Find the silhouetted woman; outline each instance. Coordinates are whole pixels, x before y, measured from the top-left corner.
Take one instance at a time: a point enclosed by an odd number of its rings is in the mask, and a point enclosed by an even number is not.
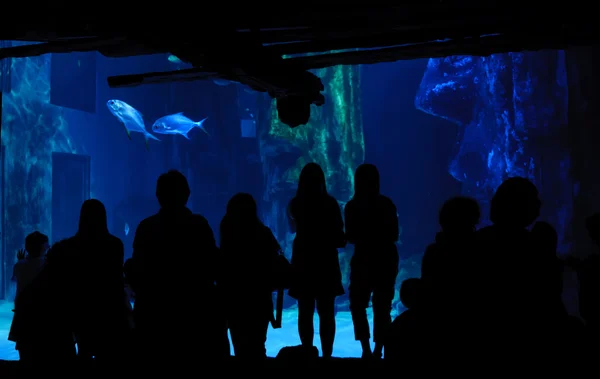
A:
[[[232,197],[227,206],[227,212],[220,224],[221,272],[217,284],[220,292],[224,297],[226,318],[236,357],[251,360],[266,358],[265,344],[269,322],[273,316],[271,269],[280,252],[280,246],[269,228],[258,219],[256,203],[250,194],[240,193]]]
[[[105,207],[99,200],[91,199],[84,202],[81,209],[78,230],[75,236],[59,243],[48,253],[48,267],[61,273],[60,275],[68,280],[66,285],[73,332],[76,338],[80,356],[90,359],[94,357],[100,362],[112,362],[119,357],[127,336],[128,326],[127,311],[125,300],[123,270],[124,248],[121,240],[109,233],[107,226],[107,219]]]
[[[296,196],[291,201],[288,208],[288,215],[291,230],[296,233],[291,264],[296,276],[288,294],[298,300],[298,326],[300,338],[303,346],[312,347],[314,335],[313,317],[316,302],[320,323],[320,334],[323,357],[331,357],[335,334],[335,298],[344,293],[337,249],[345,245],[343,222],[339,206],[335,198],[327,194],[325,176],[320,166],[315,163],[308,163],[301,172]]]
[[[380,181],[378,169],[372,164],[363,164],[357,168],[355,176],[355,195],[345,206],[346,239],[356,247],[351,262],[350,289],[350,306],[354,325],[355,339],[361,342],[364,358],[372,355],[369,341],[370,335],[366,310],[372,295],[374,319],[373,335],[375,343],[374,356],[381,358],[384,343],[383,338],[391,322],[391,311],[399,260],[396,245],[399,235],[396,207],[390,199],[380,194]]]

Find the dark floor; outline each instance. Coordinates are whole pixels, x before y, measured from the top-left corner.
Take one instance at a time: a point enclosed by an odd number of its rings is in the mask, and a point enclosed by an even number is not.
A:
[[[269,358],[266,363],[265,370],[262,374],[263,377],[284,378],[290,375],[295,377],[300,369],[311,376],[319,376],[318,374],[328,375],[328,372],[337,377],[349,376],[355,376],[359,373],[368,373],[372,375],[375,371],[382,367],[383,363],[380,361],[369,362],[356,358],[335,358],[328,360],[324,360],[320,359],[312,364],[305,364],[300,367],[290,367],[289,363],[273,358]],[[19,365],[17,361],[4,361],[0,360],[0,378],[5,379],[11,378],[24,377],[23,375],[19,375]],[[227,364],[223,373],[223,377],[228,377],[227,372],[237,374],[232,377],[237,377],[240,373],[238,364],[233,360]],[[89,378],[91,374],[87,372],[77,376],[83,378]],[[115,377],[119,378],[123,377],[123,372],[116,373]],[[247,376],[248,372],[243,375]]]

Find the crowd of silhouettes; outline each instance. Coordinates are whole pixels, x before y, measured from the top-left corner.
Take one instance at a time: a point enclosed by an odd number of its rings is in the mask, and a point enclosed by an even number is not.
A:
[[[578,357],[587,341],[593,343],[600,328],[600,254],[584,261],[560,260],[557,255],[558,234],[550,224],[537,221],[541,206],[536,187],[529,180],[517,177],[505,180],[491,200],[490,226],[478,229],[481,213],[476,200],[460,197],[449,199],[439,212],[440,231],[424,252],[420,278],[409,278],[401,284],[400,299],[407,309],[392,322],[391,313],[399,264],[397,209],[390,199],[380,193],[378,169],[366,163],[356,169],[354,195],[342,212],[337,200],[327,192],[325,173],[318,164],[308,163],[301,172],[297,192],[286,209],[291,233],[295,233],[290,263],[283,257],[280,245],[269,228],[261,222],[253,196],[243,193],[232,196],[221,222],[219,248],[207,220],[186,207],[191,192],[186,178],[174,169],[160,176],[155,189],[160,211],[142,221],[136,230],[132,258],[124,262],[123,242],[108,232],[105,206],[98,200],[87,200],[82,204],[78,232],[72,237],[55,243],[49,250],[48,237],[36,231],[25,238],[25,251],[19,251],[13,275],[18,287],[9,339],[14,340],[24,366],[62,369],[88,363],[114,369],[132,361],[144,366],[177,360],[182,373],[201,362],[215,364],[230,355],[229,330],[236,359],[250,363],[265,361],[268,324],[276,326],[272,293],[285,287],[298,304],[298,332],[302,344],[296,351],[313,349],[315,308],[320,321],[321,356],[332,357],[336,326],[335,299],[345,293],[337,250],[349,243],[355,246],[350,268],[349,298],[355,338],[361,345],[364,359],[382,358],[416,367],[435,357],[464,365],[509,357],[523,360]],[[583,321],[568,314],[561,300],[563,266],[574,266],[580,273],[580,310]],[[586,223],[591,239],[600,246],[600,215],[593,215]],[[373,308],[373,351],[367,315],[369,301]]]

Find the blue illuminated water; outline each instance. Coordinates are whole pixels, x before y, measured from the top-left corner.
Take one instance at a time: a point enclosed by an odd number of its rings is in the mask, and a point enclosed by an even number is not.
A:
[[[268,356],[275,356],[282,347],[295,345],[299,345],[300,342],[297,331],[297,309],[288,309],[283,311],[282,328],[277,330],[269,328],[266,347]],[[354,338],[353,326],[350,312],[338,312],[336,316],[336,325],[337,329],[333,355],[337,357],[360,357],[362,352],[360,345]],[[18,353],[15,349],[13,342],[7,340],[8,333],[13,315],[12,308],[12,303],[4,302],[0,302],[0,360],[18,360]],[[318,318],[315,314],[315,346],[320,347],[319,331],[318,324]],[[372,326],[372,311],[369,307],[368,312],[369,321]]]

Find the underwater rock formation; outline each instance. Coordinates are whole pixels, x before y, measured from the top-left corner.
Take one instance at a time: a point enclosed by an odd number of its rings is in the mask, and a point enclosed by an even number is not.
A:
[[[34,230],[39,230],[51,236],[52,218],[52,152],[62,152],[77,153],[69,137],[68,127],[61,108],[50,104],[50,55],[44,55],[39,57],[12,59],[11,70],[12,83],[10,93],[2,93],[2,141],[5,151],[5,216],[5,228],[4,232],[5,244],[8,253],[6,263],[9,268],[15,258],[12,253],[22,246],[25,235]],[[13,41],[13,46],[21,44]]]
[[[463,183],[463,192],[478,199],[483,205],[483,212],[487,211],[486,204],[499,184],[508,177],[519,176],[530,178],[539,187],[544,204],[543,216],[557,227],[563,246],[567,243],[566,236],[571,214],[572,200],[571,196],[572,186],[568,173],[570,165],[569,147],[560,139],[567,127],[567,87],[564,54],[561,50],[536,52],[500,54],[487,57],[453,57],[430,59],[415,100],[415,106],[422,111],[448,120],[460,126],[456,149],[456,156],[450,164],[449,171],[452,176]]]
[[[337,66],[314,71],[325,84],[326,107],[312,107],[310,123],[293,129],[279,121],[275,104],[271,102],[267,119],[259,128],[260,149],[265,183],[263,200],[268,206],[263,208],[263,219],[272,229],[289,256],[291,252],[291,243],[293,236],[289,235],[285,210],[289,201],[295,194],[300,171],[306,163],[313,162],[320,164],[325,173],[329,192],[343,204],[351,198],[354,184],[353,177],[356,167],[364,161],[364,145],[360,90],[360,72],[358,66]],[[346,260],[342,252],[341,261],[343,267]]]

